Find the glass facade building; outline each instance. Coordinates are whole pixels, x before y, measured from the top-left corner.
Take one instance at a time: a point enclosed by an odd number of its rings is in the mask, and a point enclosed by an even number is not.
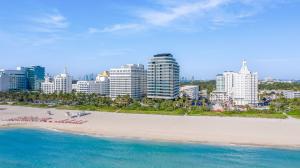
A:
[[[175,59],[174,59],[172,54],[166,53],[168,54],[158,54],[153,56],[148,63],[147,80],[147,97],[149,98],[166,99],[175,99],[179,96],[180,84],[179,79],[180,69],[178,64]]]
[[[216,91],[220,92],[224,92],[225,90],[225,79],[223,74],[218,74],[216,77]]]
[[[7,75],[8,77],[8,85],[9,90],[27,90],[27,79],[25,73],[26,72],[22,69],[17,69],[19,70],[1,70],[0,74]]]
[[[25,69],[28,82],[28,90],[35,91],[37,91],[41,89],[41,84],[45,79],[45,68],[40,66],[33,66],[24,68]]]

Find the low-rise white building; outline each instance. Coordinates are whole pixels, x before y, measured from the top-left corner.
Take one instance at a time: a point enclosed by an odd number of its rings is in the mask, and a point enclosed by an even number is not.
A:
[[[188,85],[180,87],[180,97],[186,96],[188,98],[192,100],[198,100],[199,98],[199,86],[197,85]]]
[[[208,92],[205,88],[205,90],[200,90],[199,93],[200,98],[206,98],[207,100],[208,96]]]
[[[211,91],[210,97],[210,101],[214,104],[223,104],[229,101],[229,97],[227,93],[228,92],[220,91],[213,91],[212,93]]]
[[[91,94],[100,94],[100,84],[95,81],[78,81],[76,85],[77,85],[75,89],[76,91],[76,92],[80,93]]]
[[[283,96],[288,99],[300,98],[300,91],[283,91]]]

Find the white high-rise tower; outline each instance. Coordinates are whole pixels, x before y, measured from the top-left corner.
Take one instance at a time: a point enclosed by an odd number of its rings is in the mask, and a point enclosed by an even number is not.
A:
[[[60,93],[60,92],[63,93],[71,93],[72,91],[72,77],[68,74],[67,69],[68,68],[65,68],[64,73],[58,75],[54,77],[54,88],[55,92]]]
[[[226,71],[221,75],[217,75],[216,86],[217,84],[217,92],[222,92],[226,93],[226,97],[227,96],[234,101],[232,102],[236,105],[254,105],[258,103],[258,73],[253,73],[249,71],[246,61],[242,61],[242,66],[239,72],[231,72]]]
[[[257,104],[258,102],[258,73],[251,73],[248,68],[247,63],[248,62],[244,61],[243,60],[242,67],[239,73],[236,73],[234,77],[233,94],[233,98],[234,102],[236,105],[240,105]]]

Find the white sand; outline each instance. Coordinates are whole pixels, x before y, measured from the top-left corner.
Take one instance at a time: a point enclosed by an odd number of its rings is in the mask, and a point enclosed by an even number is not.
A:
[[[46,112],[49,110],[55,115],[51,116],[54,120],[58,120],[67,119],[64,113],[71,110],[46,109],[12,106],[0,106],[5,109],[0,110],[0,127],[23,127],[36,128],[55,129],[64,131],[95,135],[113,137],[133,138],[154,140],[188,142],[194,142],[216,144],[260,145],[264,146],[281,147],[300,147],[300,120],[296,119],[263,119],[249,118],[227,117],[206,117],[184,116],[170,116],[154,115],[132,114],[111,113],[105,112],[91,112],[91,114],[80,118],[82,120],[86,120],[89,122],[79,125],[74,124],[52,123],[28,122],[9,122],[4,120],[20,116],[28,116],[49,117]]]

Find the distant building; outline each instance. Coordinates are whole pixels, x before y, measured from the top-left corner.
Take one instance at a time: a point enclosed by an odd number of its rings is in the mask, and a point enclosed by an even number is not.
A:
[[[72,78],[68,73],[66,69],[65,69],[64,73],[58,75],[54,77],[54,88],[55,92],[60,93],[71,93],[72,91]]]
[[[208,91],[204,89],[205,90],[200,90],[199,94],[200,98],[204,98],[207,99],[208,97]]]
[[[258,74],[256,73],[251,73],[248,69],[246,61],[243,61],[242,67],[240,71],[238,72],[225,72],[221,75],[217,75],[216,86],[217,90],[212,93],[211,96],[211,100],[218,100],[222,98],[226,101],[227,100],[227,96],[232,99],[234,104],[237,105],[256,105],[258,102]],[[224,94],[226,93],[227,95]]]
[[[221,91],[213,91],[210,95],[210,101],[214,104],[223,104],[229,102],[229,95],[228,97],[227,92]]]
[[[3,73],[0,72],[0,92],[4,92],[9,91],[9,76],[7,74]]]
[[[72,91],[76,91],[77,89],[77,82],[79,81],[76,81],[76,83],[72,83]]]
[[[180,87],[180,97],[186,96],[188,98],[192,100],[198,100],[199,98],[199,86],[197,85],[186,85],[188,86],[184,86]]]
[[[31,90],[29,91],[36,90],[40,90],[41,88],[41,82],[45,81],[44,80],[45,72],[45,68],[40,66],[32,66],[30,67],[17,67],[17,69],[15,70],[0,70],[1,75],[2,74],[6,74],[3,76],[8,76],[9,80],[9,89],[7,90],[19,90],[17,91],[24,90]]]
[[[96,83],[98,83],[100,88],[99,89],[99,94],[103,96],[109,96],[110,94],[110,75],[108,71],[105,71],[103,72],[96,77]]]
[[[83,80],[81,81],[94,81],[95,80],[95,76],[92,72],[92,74],[87,74],[83,76]]]
[[[47,94],[56,93],[71,93],[72,91],[72,76],[69,75],[66,69],[65,69],[64,73],[57,75],[56,75],[53,80],[49,75],[46,75],[45,80],[45,81],[41,83],[41,88],[42,92]]]
[[[284,97],[288,99],[300,98],[300,91],[284,91],[282,92]]]
[[[135,99],[140,99],[145,96],[146,92],[146,70],[145,70],[143,65],[139,64],[128,64],[120,67],[121,68],[116,68],[110,69],[110,97],[114,99],[115,98],[119,96],[123,96],[128,95],[132,98]]]
[[[41,89],[41,84],[45,79],[45,68],[40,66],[33,66],[29,67],[24,67],[25,71],[28,82],[28,89],[32,91],[37,91]]]
[[[216,77],[216,91],[220,92],[225,91],[225,78],[223,74],[218,74]]]
[[[100,87],[99,83],[97,83],[94,81],[78,81],[76,85],[77,85],[75,91],[76,89],[76,92],[88,94],[100,94]]]
[[[179,66],[175,59],[174,59],[172,54],[159,54],[153,56],[148,63],[147,80],[147,97],[149,98],[166,99],[176,99],[179,95],[179,86]]]
[[[45,81],[41,83],[41,89],[43,93],[47,94],[51,94],[55,92],[53,79],[49,76],[47,74],[45,77]]]
[[[20,68],[17,68],[17,70],[1,70],[0,73],[3,74],[7,75],[9,79],[9,90],[27,90],[28,87],[27,82],[26,73],[25,75],[25,70]]]

